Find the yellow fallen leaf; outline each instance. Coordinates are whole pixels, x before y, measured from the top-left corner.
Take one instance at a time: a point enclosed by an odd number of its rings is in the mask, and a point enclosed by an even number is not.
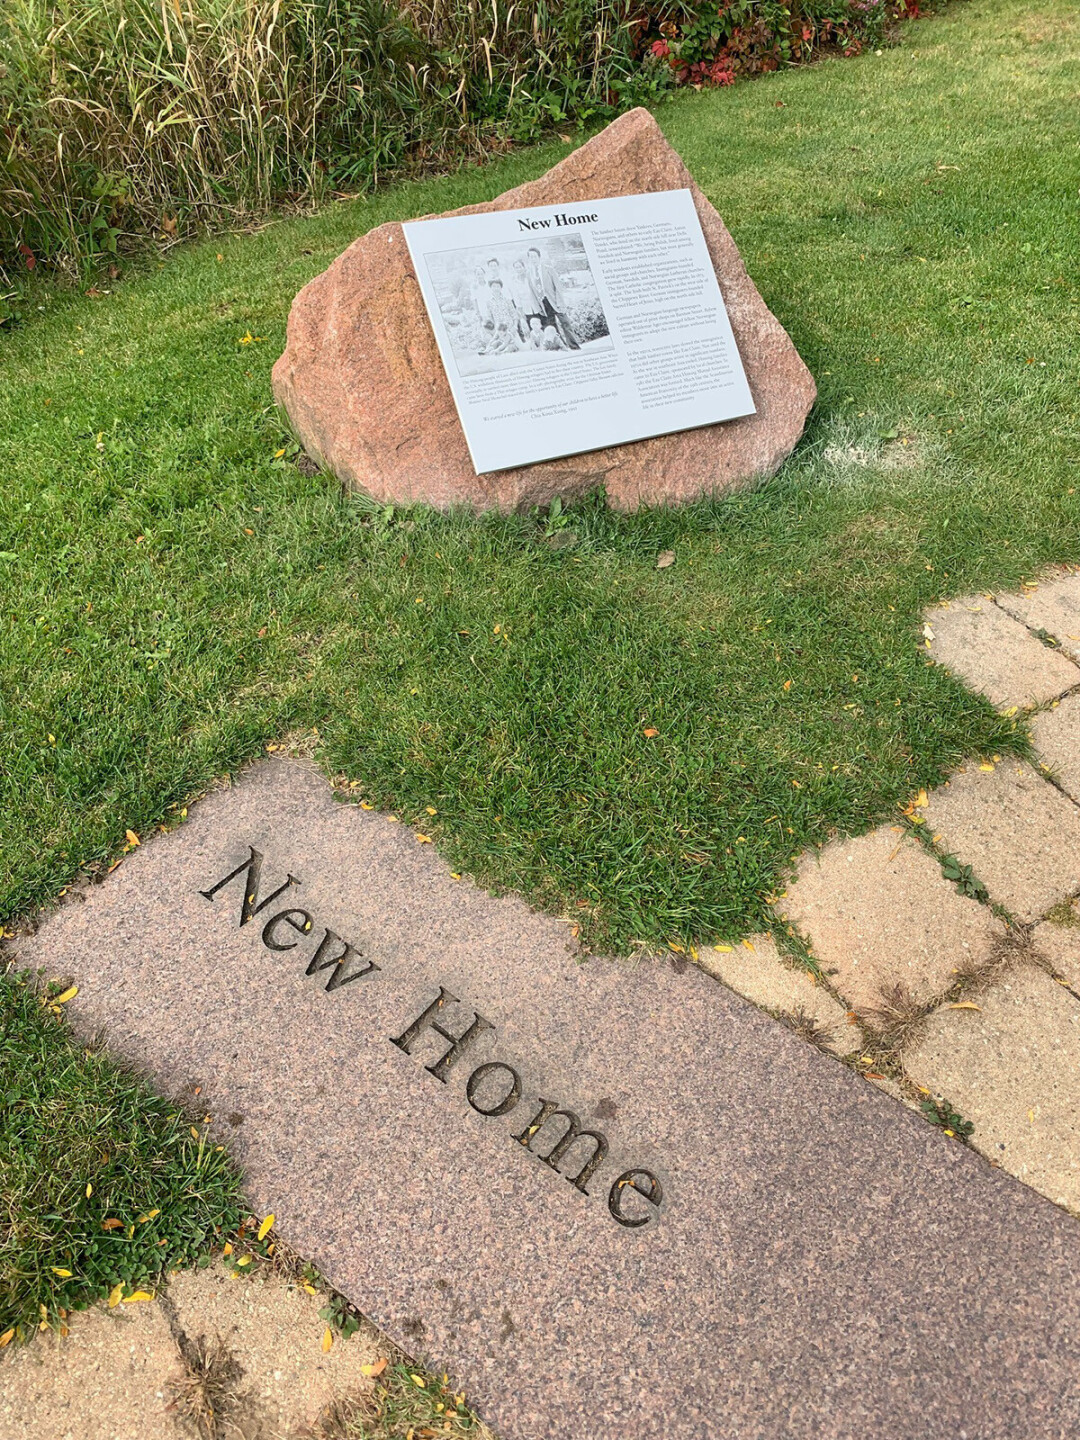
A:
[[[430,837],[417,831],[416,836],[417,842],[421,844],[429,844],[433,843]]]
[[[14,1327],[7,1330],[3,1335],[0,1335],[0,1348],[2,1348],[9,1344],[13,1338],[15,1333]]]
[[[227,1242],[223,1248],[223,1256],[230,1256],[233,1252],[233,1248],[232,1244]]]
[[[282,458],[285,454],[285,449],[281,448],[275,452],[273,459],[278,459]]]
[[[973,1001],[960,1001],[948,1005],[947,1008],[956,1009],[981,1011],[981,1007]]]
[[[55,1274],[61,1278],[71,1278],[72,1272],[65,1268],[52,1266],[51,1268],[54,1274]]]
[[[199,1133],[196,1127],[192,1126],[190,1128],[190,1132],[193,1138],[197,1140],[199,1139]]]
[[[755,947],[749,939],[743,939],[742,943],[744,947],[751,951],[756,953]]]
[[[419,1388],[426,1388],[426,1381],[419,1375],[410,1372],[410,1378]]]
[[[371,1364],[365,1364],[360,1367],[361,1374],[369,1378],[373,1378],[381,1374],[387,1368],[387,1358],[383,1357]]]
[[[913,803],[918,808],[925,807],[928,802],[928,798],[926,790],[921,788]]]
[[[308,1294],[313,1295],[317,1294],[316,1288],[304,1281],[302,1287]]]
[[[995,768],[993,764],[987,763],[981,763],[978,768],[982,773],[993,773]]]
[[[126,839],[129,845],[134,846],[138,846],[140,843],[139,836],[132,829],[127,829],[125,832]]]
[[[106,1231],[123,1228],[123,1222],[118,1218],[112,1217],[102,1221],[102,1229]]]
[[[114,1308],[120,1303],[123,1292],[123,1284],[119,1283],[110,1290],[107,1303],[109,1308]]]
[[[428,805],[425,809],[427,814],[434,816],[438,813],[436,808]]]
[[[328,1325],[324,1330],[321,1346],[323,1352],[328,1354],[333,1344],[333,1333]]]
[[[360,801],[360,808],[370,811],[375,807],[371,803],[364,801]]]
[[[132,1303],[148,1302],[154,1299],[154,1293],[138,1290],[123,1299],[123,1303],[127,1304]]]
[[[92,1183],[88,1183],[85,1192],[86,1198],[90,1198],[93,1192],[93,1187]]]
[[[646,738],[655,738],[659,733],[658,729],[652,727],[648,727],[644,729],[643,733]]]
[[[717,945],[713,947],[717,952],[724,953],[732,953],[734,947],[727,945]]]
[[[55,998],[54,1004],[63,1004],[73,998],[78,992],[78,985],[72,985]]]
[[[784,691],[789,691],[792,685],[792,681],[789,679],[783,683],[783,687]]]
[[[252,1257],[249,1255],[245,1255],[238,1260],[237,1264],[238,1268],[241,1268],[251,1264]]]
[[[451,872],[450,878],[455,881],[460,881],[462,877],[461,873],[457,872]]]
[[[265,1217],[260,1226],[257,1233],[257,1238],[260,1242],[266,1237],[275,1222],[275,1215],[272,1213]]]

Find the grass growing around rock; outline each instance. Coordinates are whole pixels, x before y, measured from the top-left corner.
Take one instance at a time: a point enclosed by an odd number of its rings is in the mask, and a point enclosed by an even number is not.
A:
[[[592,500],[563,513],[576,544],[552,547],[545,517],[478,518],[375,509],[294,465],[267,387],[293,294],[360,232],[379,222],[483,199],[548,167],[563,145],[189,250],[97,297],[42,296],[43,314],[3,340],[0,404],[0,676],[0,915],[14,916],[48,900],[77,873],[173,817],[194,793],[289,732],[304,731],[325,769],[360,782],[355,793],[417,821],[458,868],[576,917],[594,948],[735,936],[760,927],[794,853],[836,831],[864,830],[972,753],[1024,745],[1024,731],[927,663],[918,648],[920,610],[943,595],[1017,584],[1049,560],[1080,560],[1074,179],[1063,159],[1077,141],[1080,20],[1065,0],[973,0],[907,30],[901,48],[673,101],[658,117],[733,231],[751,273],[818,378],[821,393],[804,442],[781,475],[757,491],[684,509],[617,517]],[[28,1066],[39,1063],[34,1028],[10,1031]]]

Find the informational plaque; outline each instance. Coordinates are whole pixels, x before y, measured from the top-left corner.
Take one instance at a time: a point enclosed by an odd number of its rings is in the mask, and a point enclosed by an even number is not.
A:
[[[482,474],[738,418],[756,411],[690,190],[680,190],[413,222],[403,228],[476,472]]]

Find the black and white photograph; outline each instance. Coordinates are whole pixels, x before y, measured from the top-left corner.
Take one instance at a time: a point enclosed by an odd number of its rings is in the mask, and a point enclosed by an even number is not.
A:
[[[587,253],[580,236],[538,238],[427,254],[426,262],[460,375],[469,376],[541,361],[570,353],[611,349],[613,344]]]

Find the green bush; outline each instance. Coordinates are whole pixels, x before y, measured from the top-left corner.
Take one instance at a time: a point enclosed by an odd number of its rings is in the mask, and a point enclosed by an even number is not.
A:
[[[558,0],[279,0],[6,0],[0,8],[0,264],[12,273],[44,263],[81,271],[156,234],[165,243],[202,228],[227,227],[281,206],[367,190],[389,174],[440,167],[532,139],[554,126],[608,118],[629,105],[654,101],[673,83],[727,83],[734,75],[807,59],[822,44],[851,51],[911,4],[909,0],[809,0],[785,6],[774,0]]]

